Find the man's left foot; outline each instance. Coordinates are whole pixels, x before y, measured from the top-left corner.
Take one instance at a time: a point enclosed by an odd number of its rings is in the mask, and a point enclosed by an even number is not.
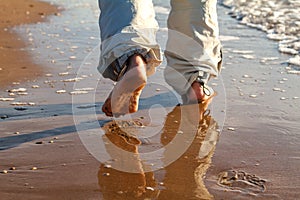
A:
[[[142,90],[145,87],[147,79],[146,72],[146,64],[143,59],[140,55],[132,55],[128,60],[128,70],[121,79],[115,86],[102,107],[102,111],[108,116],[115,116],[117,117],[125,114],[137,112],[138,108],[139,100]]]

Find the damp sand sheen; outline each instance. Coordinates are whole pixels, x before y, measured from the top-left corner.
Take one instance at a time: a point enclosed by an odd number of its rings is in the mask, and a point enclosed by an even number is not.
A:
[[[198,127],[199,131],[189,150],[171,165],[154,172],[144,171],[133,175],[113,169],[115,160],[110,160],[106,163],[100,163],[86,150],[78,136],[73,116],[81,116],[87,134],[93,127],[93,115],[106,137],[104,140],[109,144],[134,152],[137,156],[158,149],[171,142],[175,136],[183,137],[186,131],[180,128],[181,107],[175,107],[179,102],[161,85],[151,83],[163,82],[163,72],[165,65],[158,67],[156,75],[150,77],[140,100],[140,109],[131,119],[125,118],[111,120],[100,111],[107,96],[115,84],[100,77],[95,69],[97,61],[97,53],[90,59],[83,61],[88,54],[92,53],[99,38],[97,19],[99,13],[96,0],[83,1],[75,0],[64,2],[56,0],[51,2],[64,10],[50,12],[55,16],[46,19],[46,23],[3,29],[7,33],[11,30],[18,34],[13,36],[29,42],[27,48],[21,47],[21,56],[30,61],[26,68],[38,73],[24,81],[21,77],[3,80],[1,74],[0,109],[0,181],[1,187],[0,196],[4,199],[33,199],[37,198],[54,199],[142,199],[187,199],[191,198],[206,199],[296,199],[300,194],[298,168],[299,164],[299,113],[299,92],[298,46],[299,34],[298,28],[298,1],[263,1],[252,3],[255,1],[234,1],[234,10],[219,7],[219,15],[221,38],[224,48],[224,62],[222,77],[226,90],[227,109],[219,108],[223,82],[219,80],[211,80],[213,88],[219,93],[213,100]],[[163,45],[166,41],[166,19],[170,9],[168,1],[154,0],[157,17],[161,27],[158,33],[159,44]],[[144,169],[159,165],[165,161],[163,157],[149,163],[135,162],[135,166]],[[34,12],[29,7],[22,12],[26,16],[32,16]],[[146,133],[152,129],[160,133],[150,138]],[[41,70],[30,69],[32,60],[42,64],[35,66]],[[239,13],[243,14],[240,21],[230,18],[227,13],[240,17]],[[6,77],[7,65],[2,65],[0,70]],[[226,118],[224,126],[221,117],[225,112]],[[266,31],[256,31],[243,24]],[[43,8],[32,3],[41,13]],[[255,13],[255,20],[246,13]],[[22,10],[28,6],[14,5]],[[271,18],[261,17],[269,13]],[[280,24],[286,19],[290,23]],[[78,98],[78,102],[71,101]]]

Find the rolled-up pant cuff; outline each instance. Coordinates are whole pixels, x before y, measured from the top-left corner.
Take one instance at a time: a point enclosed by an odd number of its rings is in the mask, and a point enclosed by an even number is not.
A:
[[[114,81],[119,81],[122,76],[124,75],[128,68],[127,62],[128,58],[129,58],[134,55],[140,55],[146,63],[146,68],[147,76],[151,75],[155,72],[155,68],[161,63],[160,54],[160,50],[158,49],[151,49],[149,50],[141,48],[136,48],[125,53],[121,56],[115,59],[114,60],[113,62],[103,69],[103,65],[98,65],[101,67],[98,67],[99,71],[102,72],[103,77],[108,78]]]

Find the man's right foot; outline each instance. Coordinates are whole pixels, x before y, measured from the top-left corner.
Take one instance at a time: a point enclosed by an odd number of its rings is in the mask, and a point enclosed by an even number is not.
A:
[[[128,70],[127,71],[113,89],[102,107],[102,111],[108,116],[118,116],[123,115],[129,113],[133,113],[138,110],[139,98],[141,94],[142,90],[145,86],[147,81],[146,70],[146,64],[141,56],[136,54],[130,57],[127,62],[128,66]]]
[[[216,94],[214,92],[211,88],[203,88],[206,86],[200,85],[202,84],[198,81],[194,81],[191,86],[186,95],[184,95],[183,99],[184,103],[188,104],[195,103],[201,103],[205,102]],[[205,90],[210,90],[207,92],[205,92]]]

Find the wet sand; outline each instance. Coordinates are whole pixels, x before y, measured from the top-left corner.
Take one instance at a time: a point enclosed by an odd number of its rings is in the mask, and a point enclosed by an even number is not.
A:
[[[204,113],[200,108],[197,115],[195,107],[178,107],[176,97],[162,83],[163,64],[150,80],[151,84],[146,87],[141,99],[140,111],[132,116],[127,122],[133,119],[142,123],[137,126],[130,124],[122,128],[122,134],[111,134],[107,128],[113,122],[99,110],[113,85],[110,81],[101,79],[91,64],[98,54],[84,61],[78,57],[83,51],[74,47],[77,58],[64,60],[56,64],[59,68],[49,67],[50,74],[44,74],[35,80],[4,88],[0,93],[0,97],[15,99],[7,101],[0,101],[0,172],[1,198],[6,199],[143,199],[280,199],[298,199],[300,180],[298,171],[299,161],[299,112],[299,91],[297,87],[299,76],[287,73],[286,66],[282,64],[288,57],[277,52],[277,43],[267,40],[265,33],[241,25],[226,14],[229,10],[219,6],[221,37],[224,47],[224,67],[220,79],[211,81],[213,86],[218,93]],[[87,151],[85,144],[94,144],[95,139],[85,138],[94,134],[100,140],[105,142],[104,148],[112,157],[118,156],[111,144],[128,151],[141,158],[147,153],[167,145],[175,136],[180,139],[175,149],[170,149],[162,155],[143,162],[137,158],[131,164],[140,172],[134,174],[113,169],[111,166],[119,167],[118,158],[100,162],[91,155],[96,151]],[[173,154],[173,150],[181,149],[184,144],[191,144],[185,153],[169,165],[153,172],[149,169],[158,168],[168,162],[168,157]],[[240,177],[230,178],[232,170],[245,173],[249,178],[244,180]],[[221,106],[224,101],[223,85],[222,79],[226,90],[226,110]],[[80,42],[84,48],[92,49],[95,44]],[[159,33],[159,40],[163,44],[165,31]],[[195,133],[196,137],[185,138],[185,133]],[[226,173],[230,176],[221,180],[219,176]],[[141,144],[130,137],[138,137]],[[181,117],[184,108],[187,115]],[[26,88],[26,91],[13,89]],[[165,15],[160,12],[159,19]],[[159,103],[162,107],[154,107]],[[94,150],[100,147],[94,145]],[[224,112],[226,116],[223,124]]]
[[[0,22],[0,58],[1,62],[0,69],[0,88],[4,88],[9,85],[12,85],[13,82],[18,82],[23,81],[34,78],[40,75],[43,71],[41,66],[34,63],[29,53],[23,50],[26,48],[26,42],[22,41],[19,35],[12,30],[13,27],[19,25],[24,24],[37,23],[46,20],[46,15],[54,14],[58,12],[58,8],[45,2],[41,2],[33,0],[22,1],[14,0],[7,1],[5,0],[0,0],[0,16],[2,20]]]

